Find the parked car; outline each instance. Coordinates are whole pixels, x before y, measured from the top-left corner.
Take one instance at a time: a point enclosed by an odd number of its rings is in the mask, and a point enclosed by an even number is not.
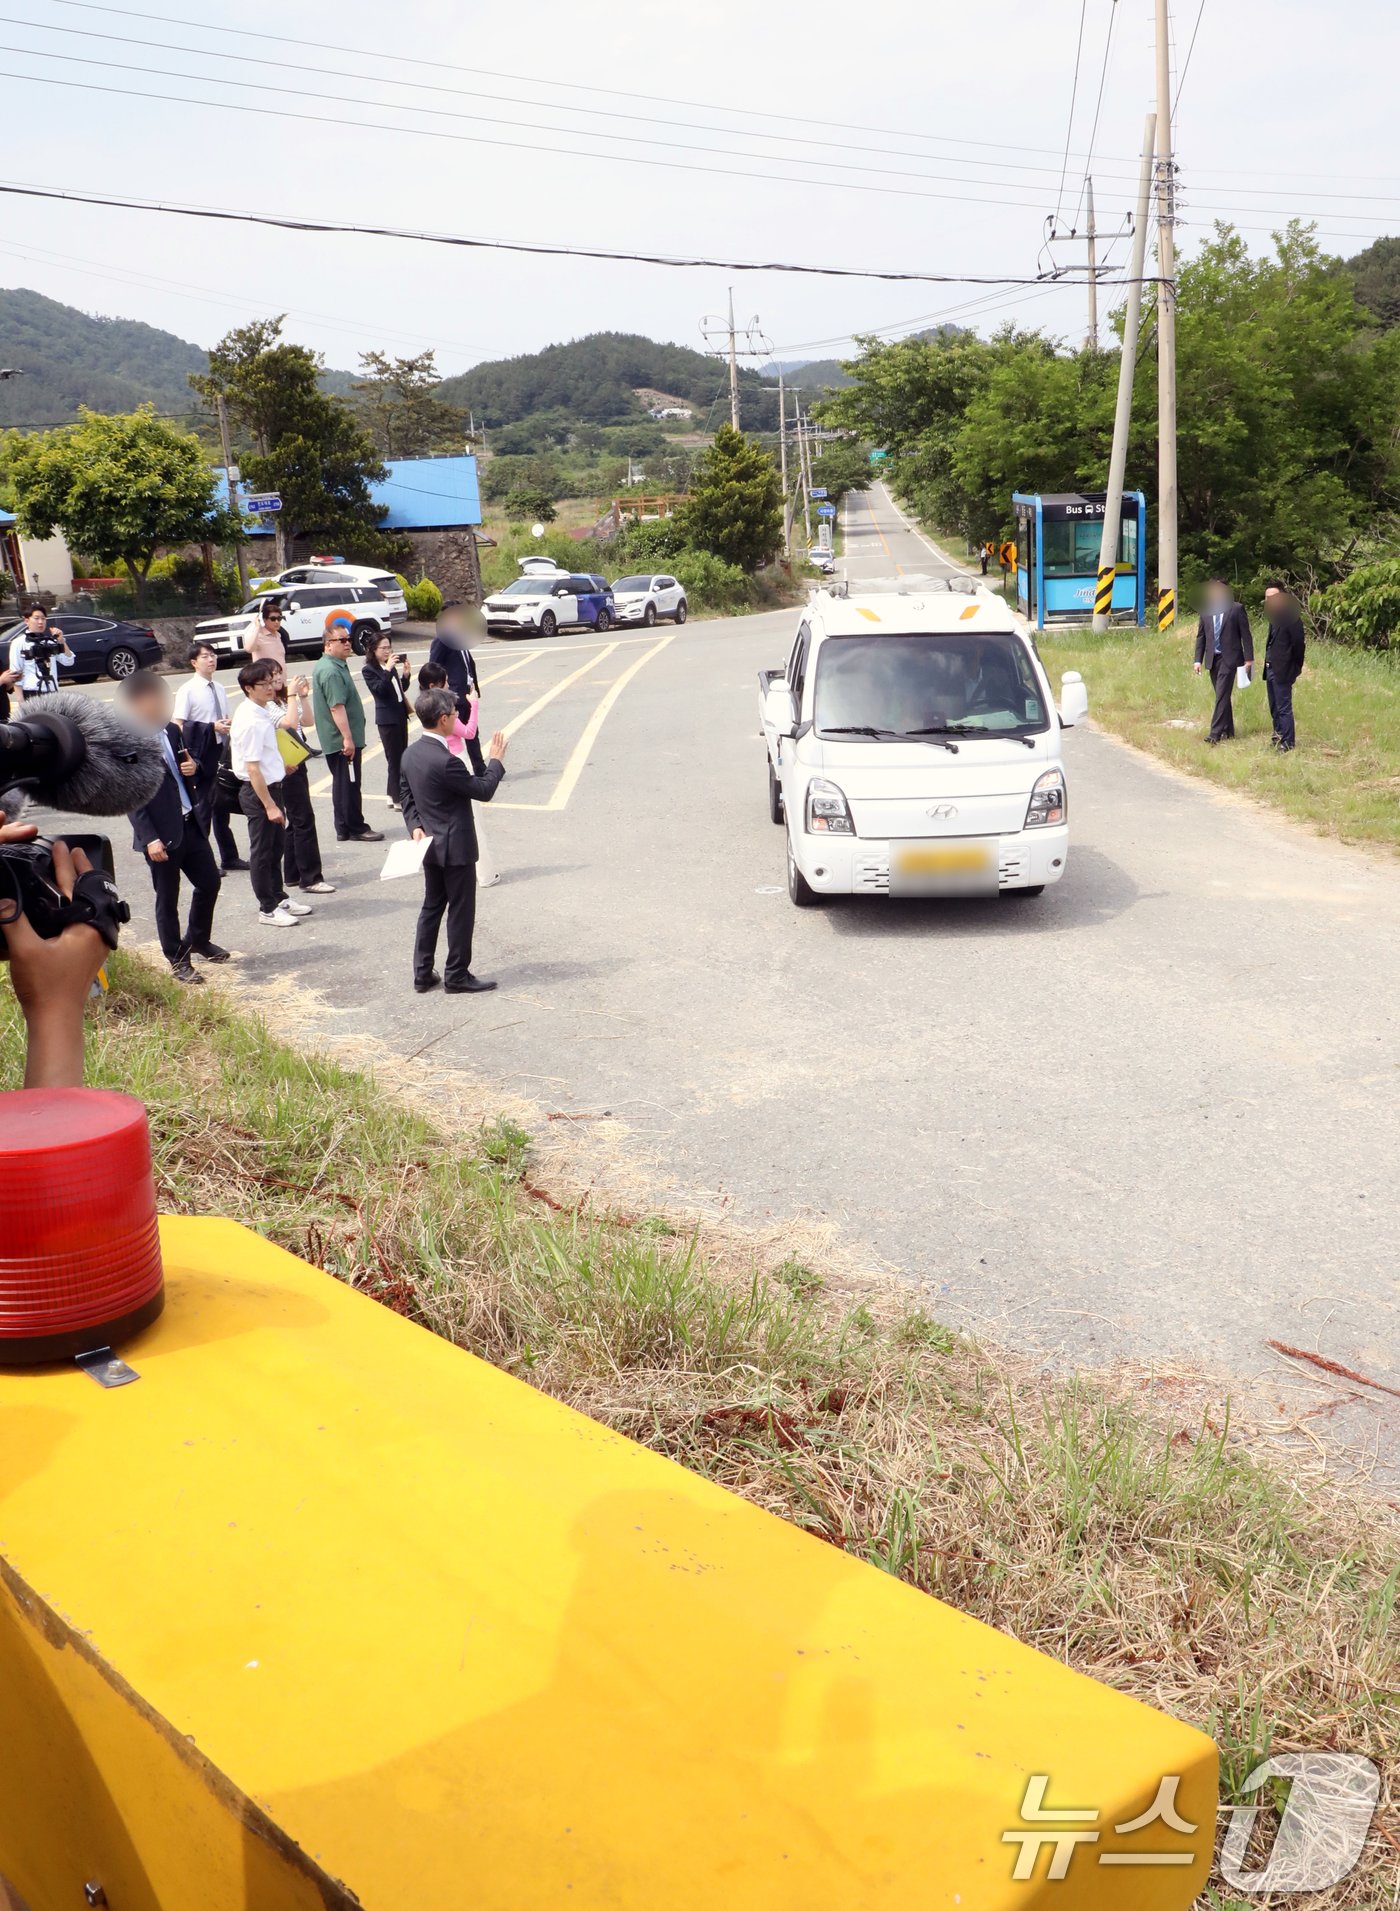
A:
[[[267,589],[280,589],[288,585],[329,584],[368,586],[382,592],[388,603],[391,621],[404,622],[408,614],[405,595],[396,575],[376,567],[351,565],[328,559],[312,559],[280,572],[272,581],[263,580],[254,586],[265,594]]]
[[[139,668],[157,668],[163,659],[161,646],[153,631],[147,626],[99,615],[63,611],[51,614],[48,621],[63,632],[76,658],[74,665],[55,672],[59,685],[95,680],[105,674],[119,680],[129,677]],[[8,663],[9,647],[25,626],[18,618],[0,627],[0,669]]]
[[[351,638],[353,650],[362,655],[369,639],[392,629],[393,619],[385,593],[367,584],[324,584],[318,580],[314,585],[298,585],[260,594],[235,613],[202,621],[196,627],[195,636],[212,644],[221,664],[240,661],[247,655],[242,643],[251,617],[270,596],[279,596],[283,605],[283,635],[288,655],[319,655],[322,649],[326,614],[341,607],[353,615]]]
[[[488,630],[495,634],[552,636],[558,629],[582,626],[605,632],[616,620],[613,593],[605,578],[595,574],[530,571],[487,599],[483,607]]]
[[[674,577],[666,574],[638,574],[618,579],[612,586],[617,619],[621,623],[641,623],[649,627],[662,617],[672,617],[677,624],[684,623],[688,614],[688,602],[684,588]]]
[[[913,579],[856,596],[818,590],[801,616],[786,666],[760,672],[760,717],[768,748],[768,805],[771,821],[785,827],[788,888],[792,903],[807,907],[834,895],[922,896],[1035,895],[1064,875],[1068,852],[1067,791],[1061,736],[1087,714],[1087,693],[1078,672],[1064,673],[1059,708],[1032,640],[1018,629],[1009,607],[984,587],[961,592]]]
[[[808,560],[813,566],[825,575],[834,574],[836,567],[834,553],[830,548],[820,545],[815,545],[809,548]]]

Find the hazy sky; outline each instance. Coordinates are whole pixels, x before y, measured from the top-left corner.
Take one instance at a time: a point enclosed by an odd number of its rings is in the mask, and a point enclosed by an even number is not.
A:
[[[0,96],[7,132],[0,179],[203,204],[565,244],[935,272],[1031,276],[1044,267],[1043,221],[1062,199],[1062,223],[1073,223],[1113,23],[1092,165],[1101,228],[1116,231],[1133,196],[1142,121],[1153,87],[1151,0],[1085,0],[1071,153],[1060,190],[1082,0],[1048,0],[1007,12],[945,0],[877,0],[876,5],[604,4],[448,5],[439,0],[282,0],[276,8],[133,0],[120,9],[64,0],[25,0],[23,25],[0,20]],[[828,356],[855,330],[912,328],[946,314],[988,328],[1009,314],[1067,337],[1084,330],[1082,287],[1011,291],[520,258],[345,236],[308,236],[0,197],[0,284],[28,286],[91,311],[143,319],[205,344],[248,317],[288,309],[288,331],[348,367],[361,349],[436,350],[443,372],[599,329],[633,330],[698,345],[700,317],[722,309],[731,275],[740,319],[756,314],[783,356]],[[1202,0],[1173,0],[1177,73],[1200,21],[1178,108],[1185,249],[1227,216],[1258,246],[1292,213],[1315,218],[1328,248],[1349,254],[1400,223],[1392,96],[1400,26],[1395,0],[1355,0],[1343,11],[1295,0]],[[310,43],[295,47],[256,36],[254,26]]]

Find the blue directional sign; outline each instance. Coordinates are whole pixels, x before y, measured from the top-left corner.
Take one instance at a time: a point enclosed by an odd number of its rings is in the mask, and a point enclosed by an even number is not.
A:
[[[828,496],[828,490],[824,487],[812,487],[810,495],[815,499],[826,499]]]
[[[816,515],[820,518],[834,519],[836,512],[836,507],[831,504],[818,504]]]
[[[245,501],[247,510],[252,514],[259,515],[279,512],[282,508],[282,501],[279,494],[275,493],[249,495]]]

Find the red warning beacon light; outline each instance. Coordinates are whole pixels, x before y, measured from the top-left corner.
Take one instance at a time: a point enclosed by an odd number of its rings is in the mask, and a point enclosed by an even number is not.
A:
[[[126,1094],[77,1088],[0,1092],[0,1366],[60,1361],[120,1342],[156,1318],[164,1305],[164,1291],[148,1125],[144,1105]]]

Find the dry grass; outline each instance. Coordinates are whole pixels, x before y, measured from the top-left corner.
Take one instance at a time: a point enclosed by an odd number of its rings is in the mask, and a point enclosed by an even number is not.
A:
[[[1054,1382],[899,1305],[852,1304],[811,1260],[773,1253],[746,1261],[730,1240],[717,1258],[662,1213],[596,1214],[536,1182],[530,1135],[508,1118],[453,1140],[366,1075],[284,1047],[213,994],[194,1000],[128,957],[93,1031],[91,1079],[137,1092],[150,1107],[165,1208],[231,1214],[476,1353],[867,1561],[1122,1689],[1206,1728],[1220,1744],[1226,1798],[1268,1751],[1354,1748],[1384,1760],[1400,1727],[1397,1529],[1383,1503],[1276,1471],[1245,1450],[1222,1407],[1197,1417],[1089,1380]],[[1354,1908],[1396,1904],[1400,1806],[1391,1773],[1364,1864],[1324,1902]],[[19,1046],[7,995],[0,997],[4,1081],[13,1083]]]

